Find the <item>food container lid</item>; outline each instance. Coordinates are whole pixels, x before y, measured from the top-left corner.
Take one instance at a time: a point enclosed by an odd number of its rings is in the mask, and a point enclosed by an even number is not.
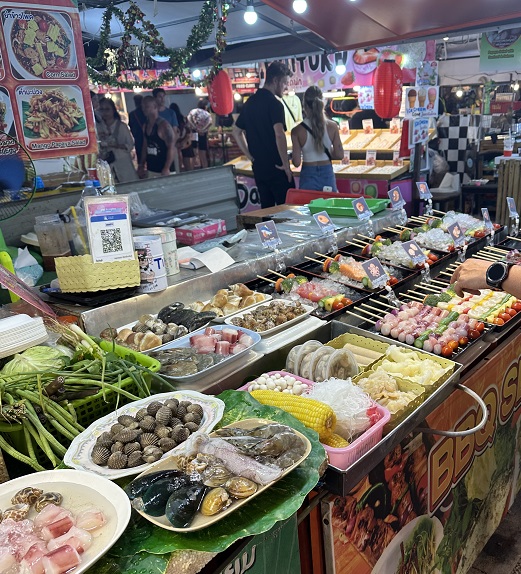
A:
[[[168,227],[150,227],[148,228],[141,228],[133,229],[132,232],[133,236],[148,236],[153,235],[155,236],[160,235],[163,243],[171,242],[176,240],[176,233],[174,228]]]

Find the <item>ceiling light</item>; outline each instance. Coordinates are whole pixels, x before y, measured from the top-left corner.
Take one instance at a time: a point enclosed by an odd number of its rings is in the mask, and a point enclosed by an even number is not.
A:
[[[456,97],[461,98],[463,96],[463,92],[462,88],[458,88],[456,92]]]
[[[516,80],[515,84],[514,82],[513,88],[515,91],[519,90],[520,86],[519,81]]]
[[[166,62],[170,60],[170,56],[162,56],[154,54],[150,56],[152,60],[153,60],[157,62]]]
[[[344,75],[346,71],[346,65],[342,63],[338,63],[335,68],[335,71],[337,75]]]
[[[200,78],[202,73],[200,69],[195,69],[194,71],[193,69],[192,75],[194,79],[198,79]]]
[[[244,21],[248,24],[250,25],[254,25],[257,21],[258,17],[253,5],[253,0],[247,0],[247,5],[246,10],[244,14]]]
[[[236,92],[234,95],[234,99],[237,103],[238,102],[242,100],[242,96],[241,94]]]
[[[443,37],[443,41],[447,42],[448,40],[449,42],[449,38],[450,37],[447,36]]]
[[[308,6],[306,0],[294,0],[293,3],[293,10],[298,14],[302,14],[306,11]]]

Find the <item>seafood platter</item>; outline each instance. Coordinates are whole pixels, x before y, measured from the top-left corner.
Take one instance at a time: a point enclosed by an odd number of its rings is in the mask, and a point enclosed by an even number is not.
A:
[[[215,397],[192,391],[176,391],[178,392],[156,394],[141,400],[132,402],[93,423],[73,440],[64,458],[64,463],[73,468],[88,471],[111,480],[139,473],[152,464],[169,455],[181,445],[195,432],[209,432],[221,419],[224,409],[224,403]]]
[[[165,529],[180,532],[192,532],[209,526],[227,516],[263,492],[298,466],[311,453],[311,444],[303,434],[287,426],[262,419],[244,419],[210,434],[199,433],[188,440],[183,451],[157,463],[133,480],[125,489],[134,509],[151,522]]]
[[[75,470],[52,470],[21,477],[0,485],[0,509],[3,517],[0,526],[0,543],[3,572],[72,572],[80,574],[90,568],[122,535],[130,519],[131,509],[128,499],[121,488],[107,480],[89,473]]]

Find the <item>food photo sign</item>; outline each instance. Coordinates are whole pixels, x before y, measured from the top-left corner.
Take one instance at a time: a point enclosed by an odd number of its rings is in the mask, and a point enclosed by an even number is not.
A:
[[[0,78],[2,82],[0,93],[0,128],[19,140],[27,149],[33,159],[40,159],[95,152],[97,145],[78,10],[71,0],[56,0],[51,3],[0,2]]]

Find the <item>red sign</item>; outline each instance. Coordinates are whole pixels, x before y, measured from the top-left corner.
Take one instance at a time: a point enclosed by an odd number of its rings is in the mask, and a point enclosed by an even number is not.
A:
[[[19,140],[28,149],[32,159],[39,159],[96,152],[97,145],[78,10],[72,0],[57,0],[32,4],[15,0],[6,3],[0,0],[0,77],[2,84],[0,91],[0,128]]]

